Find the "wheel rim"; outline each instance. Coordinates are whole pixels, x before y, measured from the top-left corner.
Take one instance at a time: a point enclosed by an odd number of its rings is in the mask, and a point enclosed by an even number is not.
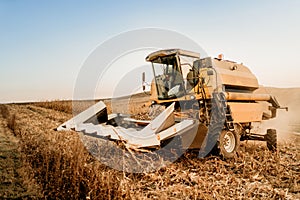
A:
[[[228,131],[224,136],[224,140],[223,143],[224,149],[228,152],[233,152],[235,148],[236,144],[236,142],[234,134],[232,132]]]

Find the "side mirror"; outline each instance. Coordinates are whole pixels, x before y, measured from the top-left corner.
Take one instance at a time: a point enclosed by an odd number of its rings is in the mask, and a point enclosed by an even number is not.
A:
[[[145,90],[145,72],[143,72],[142,75],[142,88],[144,92]]]
[[[208,70],[207,73],[208,77],[209,76],[215,75],[214,74],[213,70]]]

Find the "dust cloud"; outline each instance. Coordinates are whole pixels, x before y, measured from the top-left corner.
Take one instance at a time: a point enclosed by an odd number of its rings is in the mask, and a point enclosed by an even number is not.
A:
[[[283,109],[277,111],[277,117],[271,120],[265,121],[263,123],[264,128],[273,128],[277,130],[278,138],[279,141],[285,141],[285,140],[295,136],[300,136],[300,115],[299,117],[300,109],[300,88],[278,88],[262,87],[256,91],[259,93],[266,93],[275,96],[279,103],[283,107],[288,107],[288,111]]]

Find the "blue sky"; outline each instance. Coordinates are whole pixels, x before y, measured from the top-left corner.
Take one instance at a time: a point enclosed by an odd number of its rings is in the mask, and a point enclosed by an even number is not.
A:
[[[300,62],[298,58],[300,51],[300,1],[293,0],[287,1],[266,0],[242,1],[176,1],[74,1],[0,0],[0,102],[37,101],[50,99],[71,99],[77,75],[84,61],[97,46],[108,39],[120,33],[131,30],[148,27],[154,27],[176,31],[189,37],[203,47],[211,57],[223,53],[226,59],[242,62],[251,68],[261,84],[269,86],[282,87],[300,87]]]

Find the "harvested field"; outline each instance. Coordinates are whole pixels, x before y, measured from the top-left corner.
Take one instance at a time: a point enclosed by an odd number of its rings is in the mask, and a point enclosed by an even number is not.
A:
[[[40,198],[55,199],[179,199],[300,199],[300,141],[299,136],[290,133],[300,130],[300,121],[294,111],[284,117],[294,116],[286,120],[280,130],[283,139],[279,140],[279,149],[277,153],[273,153],[267,150],[265,142],[243,142],[237,158],[230,160],[223,160],[218,157],[212,156],[201,159],[191,153],[187,153],[179,159],[172,163],[168,163],[157,171],[145,173],[127,173],[113,169],[100,162],[88,152],[81,141],[82,136],[73,131],[59,132],[52,130],[62,123],[72,117],[72,101],[56,101],[25,104],[17,104],[1,105],[1,111],[2,115],[0,128],[1,132],[1,169],[12,169],[5,171],[1,170],[1,179],[0,197],[36,199]],[[118,112],[128,111],[138,118],[143,118],[147,112],[148,103],[147,96],[140,95],[129,99],[119,99],[117,103],[106,101],[109,112]],[[78,102],[75,113],[84,109],[94,102]],[[295,102],[299,96],[294,93],[294,100],[286,103],[298,111]],[[284,95],[278,97],[279,101],[285,100]]]

